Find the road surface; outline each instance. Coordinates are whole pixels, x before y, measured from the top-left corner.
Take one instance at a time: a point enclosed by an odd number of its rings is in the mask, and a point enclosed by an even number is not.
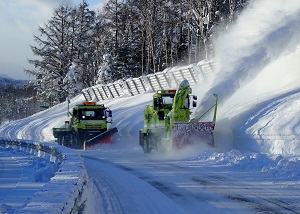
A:
[[[225,166],[221,164],[216,164],[214,161],[194,158],[176,159],[167,159],[162,155],[146,155],[139,151],[109,151],[94,150],[96,151],[83,151],[82,153],[89,176],[93,182],[94,188],[98,193],[99,200],[97,206],[103,213],[300,213],[300,191],[299,186],[300,182],[294,182],[284,181],[277,179],[272,175],[259,171],[244,169],[238,166]]]

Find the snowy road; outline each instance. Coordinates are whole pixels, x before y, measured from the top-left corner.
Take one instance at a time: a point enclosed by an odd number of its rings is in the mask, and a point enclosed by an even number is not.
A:
[[[85,160],[89,176],[93,180],[95,189],[99,191],[99,200],[103,203],[98,204],[101,210],[105,213],[204,213],[212,212],[215,213],[300,213],[300,207],[299,205],[300,195],[298,187],[300,182],[290,182],[277,180],[271,175],[267,175],[262,172],[257,172],[246,170],[237,166],[227,166],[216,164],[212,161],[196,159],[176,160],[170,160],[151,155],[145,155],[137,151],[131,153],[117,152],[103,152],[99,150],[89,151],[81,153]]]

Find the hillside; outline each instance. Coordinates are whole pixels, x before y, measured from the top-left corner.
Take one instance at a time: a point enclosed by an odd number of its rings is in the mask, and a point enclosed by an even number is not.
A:
[[[0,74],[0,91],[1,91],[6,88],[8,87],[21,88],[26,84],[28,83],[28,80],[16,80],[11,78],[7,75],[3,74]]]

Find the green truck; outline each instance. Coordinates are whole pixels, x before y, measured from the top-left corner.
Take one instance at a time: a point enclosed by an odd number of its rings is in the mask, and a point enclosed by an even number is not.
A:
[[[57,140],[58,144],[76,149],[85,149],[92,146],[96,144],[107,143],[112,143],[112,135],[118,132],[117,127],[108,128],[108,123],[112,123],[112,111],[108,108],[107,108],[102,104],[98,104],[95,102],[83,102],[82,104],[75,106],[70,114],[71,118],[69,121],[65,121],[64,127],[58,128],[53,128],[53,135]]]
[[[216,102],[202,115],[195,117],[191,121],[191,108],[196,107],[197,103],[196,104],[197,97],[191,94],[192,90],[187,80],[183,80],[177,90],[158,90],[153,96],[152,104],[145,107],[144,114],[144,128],[139,130],[139,143],[145,153],[150,153],[153,151],[165,151],[171,148],[179,149],[188,144],[193,144],[197,142],[205,142],[212,147],[214,144],[213,131],[215,126],[217,107],[218,97],[215,93],[216,98]],[[208,122],[200,122],[203,116],[207,114],[214,107],[213,120]]]

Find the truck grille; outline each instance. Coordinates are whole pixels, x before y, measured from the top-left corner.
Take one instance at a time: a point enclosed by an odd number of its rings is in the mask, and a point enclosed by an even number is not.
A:
[[[102,125],[97,124],[99,125],[94,124],[96,125],[90,124],[89,125],[85,125],[85,128],[88,129],[104,129],[100,126]]]

